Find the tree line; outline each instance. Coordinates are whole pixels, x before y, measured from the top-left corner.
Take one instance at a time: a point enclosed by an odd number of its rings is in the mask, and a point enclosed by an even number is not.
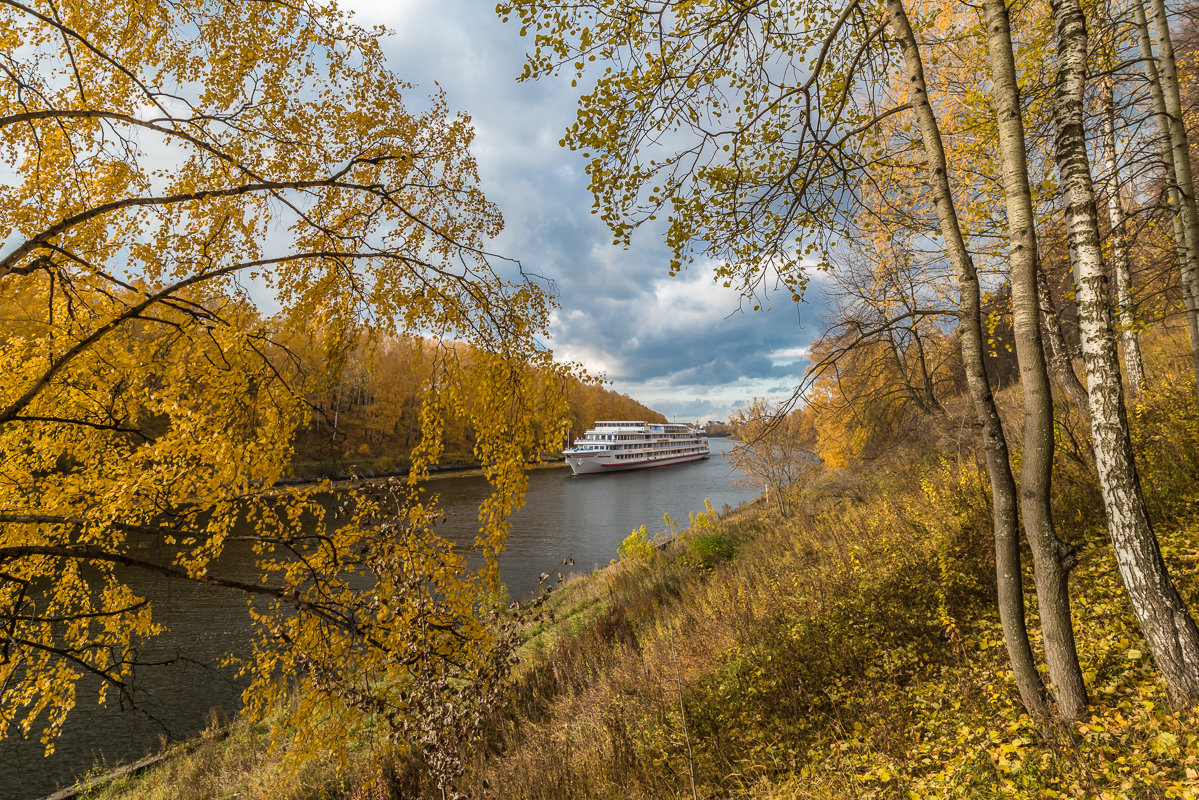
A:
[[[398,337],[376,329],[363,328],[333,350],[318,331],[293,347],[301,371],[326,377],[306,392],[307,421],[297,429],[293,472],[298,476],[323,471],[343,473],[351,464],[360,474],[370,470],[385,472],[405,467],[421,439],[420,413],[425,390],[444,359],[471,362],[474,354],[469,346],[420,336]],[[553,370],[533,371],[533,380],[539,382],[541,391],[557,396],[566,414],[566,434],[557,446],[558,450],[602,419],[666,420],[663,416],[625,394],[604,387],[603,379]],[[476,431],[468,418],[453,414],[444,421],[442,433],[446,461],[473,461]]]

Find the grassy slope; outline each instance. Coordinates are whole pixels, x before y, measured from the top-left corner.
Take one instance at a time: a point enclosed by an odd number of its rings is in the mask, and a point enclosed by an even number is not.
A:
[[[512,700],[493,720],[488,738],[465,755],[470,766],[459,787],[471,797],[556,798],[1145,797],[1199,796],[1199,714],[1172,711],[1127,607],[1102,529],[1102,511],[1085,466],[1070,458],[1066,419],[1057,482],[1057,515],[1068,538],[1082,547],[1072,586],[1080,655],[1093,700],[1092,716],[1077,726],[1040,735],[1018,706],[994,609],[989,517],[984,480],[970,450],[951,443],[963,433],[943,436],[941,444],[853,474],[832,474],[803,489],[802,514],[783,521],[758,504],[718,518],[703,516],[672,547],[634,554],[613,568],[567,584],[543,604],[543,619],[531,621]],[[107,797],[442,797],[411,774],[401,794],[377,743],[362,743],[360,760],[339,778],[328,764],[309,764],[300,775],[285,776],[276,756],[261,756],[266,732],[243,724],[232,736],[103,794]],[[1167,374],[1138,414],[1137,435],[1145,486],[1172,573],[1193,608],[1199,608],[1199,421],[1185,381]],[[1035,598],[1029,594],[1030,626],[1035,630]]]
[[[1163,687],[1139,637],[1102,532],[1102,510],[1086,468],[1064,456],[1058,473],[1057,514],[1066,535],[1082,549],[1072,583],[1079,652],[1093,698],[1092,716],[1077,726],[1040,735],[1019,707],[994,607],[985,481],[970,453],[948,455],[943,449],[858,477],[834,475],[807,489],[802,518],[780,521],[761,508],[717,521],[707,533],[742,543],[735,558],[710,570],[697,568],[693,548],[685,542],[640,564],[630,563],[563,592],[550,604],[558,623],[529,642],[530,664],[505,726],[463,784],[471,795],[508,798],[825,797],[1199,797],[1199,715],[1168,710]],[[1137,432],[1146,487],[1171,571],[1193,609],[1199,606],[1199,425],[1185,380],[1172,380],[1141,409]],[[1030,620],[1035,630],[1035,597],[1029,594]]]

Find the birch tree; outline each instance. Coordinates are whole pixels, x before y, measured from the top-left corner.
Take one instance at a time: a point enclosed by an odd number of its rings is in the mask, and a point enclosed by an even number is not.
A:
[[[1020,483],[1022,517],[1034,560],[1034,572],[1047,660],[1060,715],[1066,719],[1077,719],[1086,711],[1087,695],[1077,657],[1070,608],[1068,584],[1069,549],[1057,536],[1050,505],[1054,439],[1052,399],[1039,320],[1038,252],[1019,88],[1013,55],[1009,15],[1005,0],[987,0],[982,7],[998,130],[998,139],[1008,224],[1008,256],[1012,289],[1013,323],[1024,402],[1024,431]]]
[[[848,231],[846,209],[860,207],[859,183],[881,158],[879,124],[928,101],[923,87],[908,100],[882,96],[891,75],[874,82],[876,62],[887,49],[879,34],[890,24],[901,27],[900,9],[888,4],[890,19],[854,1],[844,5],[636,3],[611,10],[585,3],[524,1],[500,4],[501,15],[517,15],[526,29],[540,30],[526,70],[526,78],[564,70],[589,81],[588,63],[603,58],[593,90],[582,95],[577,123],[568,130],[564,143],[592,154],[589,169],[597,207],[620,241],[660,213],[669,216],[667,242],[674,250],[676,270],[693,258],[696,246],[718,263],[717,276],[750,294],[776,268],[789,288],[803,288],[802,255],[834,231]],[[1020,674],[1022,698],[1035,715],[1046,709],[1024,630],[1018,559],[1016,501],[1002,429],[986,382],[978,324],[980,286],[956,226],[943,164],[928,163],[942,233],[951,243],[963,306],[957,310],[973,400],[983,429],[993,485],[1007,641]],[[1048,473],[1053,444],[1051,420],[1024,473],[1023,490],[1037,507],[1025,516],[1038,524],[1038,591],[1054,680],[1067,716],[1079,715],[1086,701],[1074,651],[1062,555],[1048,515]],[[1035,334],[1042,379],[1043,410],[1051,413],[1039,334]],[[935,126],[920,125],[926,149],[935,150]],[[1029,318],[1035,333],[1038,325],[1035,288]],[[910,53],[911,36],[896,34]],[[909,81],[917,67],[909,58]]]
[[[1117,159],[1115,129],[1115,103],[1112,77],[1108,74],[1104,77],[1101,88],[1102,106],[1102,133],[1101,146],[1107,174],[1106,186],[1108,219],[1111,231],[1111,253],[1121,340],[1130,391],[1135,399],[1141,395],[1144,383],[1144,367],[1138,336],[1137,323],[1133,315],[1133,299],[1130,256],[1125,212],[1120,182],[1120,169]]]
[[[957,273],[959,290],[958,322],[969,396],[982,427],[983,447],[991,489],[998,603],[1005,643],[1023,705],[1035,718],[1044,718],[1048,712],[1043,686],[1028,639],[1023,594],[1017,497],[1005,435],[984,365],[979,279],[959,226],[940,129],[929,99],[920,49],[901,0],[887,0],[887,10],[890,23],[901,48],[913,106],[928,162],[928,177],[947,254]]]
[[[1130,439],[1098,224],[1098,213],[1085,135],[1083,109],[1088,53],[1088,35],[1085,17],[1079,0],[1053,0],[1058,59],[1055,117],[1057,161],[1066,200],[1066,217],[1092,420],[1092,441],[1110,538],[1132,607],[1174,703],[1182,708],[1199,701],[1199,631],[1169,576],[1145,508]]]
[[[1137,32],[1141,61],[1154,105],[1154,114],[1160,133],[1160,155],[1168,186],[1168,195],[1174,216],[1174,229],[1179,258],[1183,300],[1192,347],[1192,365],[1199,388],[1199,208],[1197,204],[1173,45],[1164,3],[1159,0],[1151,0],[1148,17],[1143,0],[1130,0]]]

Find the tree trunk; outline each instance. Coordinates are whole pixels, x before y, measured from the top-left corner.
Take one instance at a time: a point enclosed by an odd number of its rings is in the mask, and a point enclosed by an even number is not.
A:
[[[1042,266],[1037,269],[1037,287],[1040,316],[1048,342],[1049,360],[1060,383],[1070,399],[1083,415],[1089,417],[1088,403],[1086,391],[1074,370],[1072,354],[1065,340],[1056,308],[1050,292],[1046,275]]]
[[[1184,301],[1187,310],[1188,326],[1191,334],[1193,367],[1199,389],[1199,209],[1197,205],[1188,144],[1183,114],[1173,46],[1163,0],[1150,0],[1150,14],[1147,29],[1157,43],[1158,65],[1157,71],[1168,123],[1166,132],[1173,162],[1173,175],[1179,203],[1187,257],[1181,266]],[[1134,14],[1140,5],[1140,0],[1134,0]],[[1144,16],[1144,10],[1140,9],[1140,17]]]
[[[405,448],[410,448],[412,440],[413,423],[416,412],[416,400],[415,395],[405,398],[405,415],[407,424],[405,438]]]
[[[1060,717],[1074,721],[1085,713],[1088,698],[1077,658],[1070,607],[1065,548],[1056,535],[1049,502],[1054,448],[1053,411],[1048,374],[1040,332],[1037,281],[1038,259],[1032,202],[1025,153],[1025,138],[1012,46],[1008,11],[1004,0],[984,1],[987,47],[993,83],[1002,171],[1009,230],[1009,260],[1011,276],[1014,335],[1024,397],[1025,419],[1020,491],[1022,515],[1034,561],[1034,571],[1045,650]]]
[[[886,0],[890,22],[902,48],[912,102],[927,157],[930,185],[948,255],[957,273],[960,295],[958,314],[962,354],[969,394],[982,430],[986,466],[991,487],[998,606],[1006,646],[1022,701],[1029,714],[1040,721],[1047,716],[1045,691],[1033,657],[1026,629],[1019,537],[1017,498],[1005,436],[984,366],[980,290],[977,273],[962,236],[951,191],[945,154],[937,121],[928,98],[921,57],[901,0]]]
[[[333,417],[331,442],[336,443],[337,438],[339,431],[339,419],[343,390],[343,385],[344,379],[340,379],[337,387],[336,404]]]
[[[923,404],[927,413],[945,414],[945,408],[936,396],[932,373],[928,368],[927,358],[923,341],[917,329],[913,326],[912,333],[917,353],[917,361],[920,371],[923,396]]]
[[[1116,289],[1116,299],[1119,316],[1121,342],[1124,350],[1124,358],[1130,393],[1135,398],[1139,398],[1143,390],[1144,376],[1143,361],[1132,311],[1132,289],[1124,210],[1121,201],[1115,139],[1115,116],[1112,78],[1109,73],[1104,79],[1102,88],[1103,118],[1102,145],[1107,173],[1106,187],[1108,212],[1112,235],[1112,258]]]
[[[1181,206],[1174,166],[1173,150],[1170,141],[1170,123],[1159,74],[1154,57],[1151,36],[1141,0],[1131,0],[1142,66],[1154,107],[1154,118],[1160,133],[1158,140],[1159,155],[1166,179],[1168,201],[1172,212],[1172,221],[1180,268],[1184,272],[1189,269],[1189,255],[1186,235],[1183,229]],[[1195,300],[1191,292],[1187,291],[1184,278],[1184,302],[1188,315],[1188,326],[1192,332],[1192,344],[1199,338]]]
[[[1086,23],[1079,0],[1051,0],[1056,24],[1059,67],[1055,100],[1055,154],[1067,203],[1067,230],[1079,309],[1081,336],[1092,412],[1093,446],[1111,541],[1130,600],[1148,645],[1166,681],[1172,702],[1179,706],[1193,705],[1199,698],[1199,632],[1169,577],[1145,509],[1130,441],[1098,228],[1098,217],[1083,126],[1083,109],[1087,47]]]

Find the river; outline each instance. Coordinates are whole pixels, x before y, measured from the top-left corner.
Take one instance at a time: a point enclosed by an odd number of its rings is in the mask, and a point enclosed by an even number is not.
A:
[[[95,706],[94,690],[80,691],[80,703],[70,716],[55,753],[47,759],[39,742],[10,737],[0,742],[0,800],[30,800],[49,794],[98,764],[114,765],[134,760],[158,749],[164,737],[183,738],[200,731],[213,713],[219,718],[236,713],[240,686],[229,670],[216,666],[221,655],[244,649],[249,633],[245,597],[202,586],[150,581],[134,587],[152,602],[156,618],[170,629],[143,650],[142,658],[172,662],[144,672],[131,687],[141,711]],[[511,535],[500,560],[501,577],[515,599],[535,593],[540,573],[564,571],[563,559],[574,558],[574,573],[605,565],[614,559],[619,542],[644,523],[652,533],[664,530],[664,513],[685,525],[689,514],[703,511],[705,497],[718,509],[746,502],[759,494],[722,456],[734,444],[726,439],[711,439],[711,458],[668,468],[576,477],[564,466],[531,471],[526,505],[513,518]],[[441,535],[468,547],[476,531],[475,508],[489,492],[484,478],[450,475],[429,482],[449,513]],[[234,577],[254,578],[250,553],[233,551],[222,557],[222,571]]]

